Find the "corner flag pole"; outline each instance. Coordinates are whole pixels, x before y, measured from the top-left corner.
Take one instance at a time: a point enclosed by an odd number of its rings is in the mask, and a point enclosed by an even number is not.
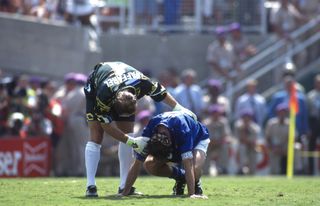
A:
[[[289,108],[290,112],[289,121],[289,135],[288,140],[287,159],[287,169],[286,174],[288,179],[290,179],[293,177],[294,163],[294,144],[295,140],[296,120],[296,115],[298,112],[298,105],[297,94],[296,89],[294,83],[291,84],[290,95]]]

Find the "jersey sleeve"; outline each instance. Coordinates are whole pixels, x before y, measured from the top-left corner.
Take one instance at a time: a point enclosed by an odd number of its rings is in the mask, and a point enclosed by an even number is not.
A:
[[[143,76],[143,79],[142,79],[145,91],[146,91],[146,95],[150,96],[154,101],[159,102],[163,100],[166,97],[167,93],[166,89],[158,82],[152,80],[145,76]]]
[[[102,115],[96,114],[97,118],[97,120],[101,123],[107,124],[112,122],[113,120],[111,116],[107,114]]]

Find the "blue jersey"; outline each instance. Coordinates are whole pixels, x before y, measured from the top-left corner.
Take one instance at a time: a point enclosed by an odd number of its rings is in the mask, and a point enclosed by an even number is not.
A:
[[[209,138],[209,134],[207,129],[204,125],[199,122],[194,120],[191,116],[179,111],[168,112],[162,113],[152,118],[144,129],[142,135],[142,136],[151,138],[156,131],[156,127],[160,124],[163,125],[169,129],[171,138],[172,146],[172,152],[167,160],[171,162],[181,162],[181,155],[187,152],[193,151],[193,150],[197,145],[200,141],[204,140]],[[136,158],[142,161],[147,157],[140,154],[136,153]]]

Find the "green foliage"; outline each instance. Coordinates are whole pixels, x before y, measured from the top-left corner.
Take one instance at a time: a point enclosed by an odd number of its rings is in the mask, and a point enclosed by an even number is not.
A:
[[[268,206],[273,205],[320,205],[320,177],[296,177],[291,180],[289,180],[284,177],[222,177],[214,178],[204,177],[202,181],[204,192],[209,198],[208,200],[196,199],[190,199],[186,196],[182,197],[175,197],[171,195],[171,191],[174,181],[167,178],[143,177],[138,179],[135,186],[146,195],[119,198],[115,194],[118,188],[119,178],[98,178],[97,182],[99,198],[88,199],[84,197],[86,180],[83,178],[26,178],[0,179],[0,205],[7,206],[39,206],[54,205],[61,206],[66,205],[75,206],[79,205],[92,206],[100,205],[103,206],[116,206],[120,205],[131,206],[148,206],[152,205],[161,206],[175,206],[179,205],[192,206],[202,206],[206,205],[210,206],[241,205],[264,205]]]

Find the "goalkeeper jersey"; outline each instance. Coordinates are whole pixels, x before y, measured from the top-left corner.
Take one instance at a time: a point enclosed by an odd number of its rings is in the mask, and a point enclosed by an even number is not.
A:
[[[112,116],[110,112],[117,92],[126,88],[134,89],[137,99],[141,98],[145,95],[149,95],[153,100],[158,101],[162,101],[165,97],[167,93],[165,88],[160,84],[158,82],[154,81],[147,77],[142,73],[131,66],[126,64],[122,62],[103,62],[96,65],[94,71],[90,76],[87,84],[84,89],[87,96],[94,96],[95,100],[94,110],[96,115],[103,118],[98,118],[99,121],[106,123],[112,122]]]

